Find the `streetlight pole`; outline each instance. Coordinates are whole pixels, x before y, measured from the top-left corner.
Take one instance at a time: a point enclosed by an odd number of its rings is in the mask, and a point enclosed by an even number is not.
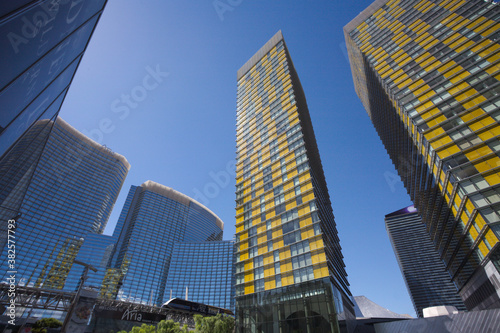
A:
[[[77,264],[84,266],[84,272],[81,279],[81,282],[76,293],[65,318],[61,331],[62,333],[66,333],[67,326],[68,326],[73,313],[75,307],[78,301],[80,296],[81,290],[87,277],[88,271],[90,268],[93,272],[97,272],[97,269],[90,265],[82,262],[75,259],[72,263]]]

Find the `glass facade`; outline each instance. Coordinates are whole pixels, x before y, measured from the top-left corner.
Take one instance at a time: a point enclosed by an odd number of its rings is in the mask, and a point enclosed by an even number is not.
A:
[[[37,121],[47,119],[55,120],[62,102],[94,29],[105,5],[106,0],[72,1],[46,1],[5,1],[0,6],[0,49],[2,49],[2,59],[0,63],[0,103],[2,110],[0,117],[0,157],[4,155],[21,136],[27,130]]]
[[[335,332],[339,330],[338,319],[349,322],[353,315],[350,291],[325,179],[304,93],[284,41],[282,34],[278,32],[238,71],[237,110],[236,240],[236,311],[238,332],[294,332],[300,327],[305,332],[316,332],[321,326],[322,332]],[[319,304],[321,309],[316,309],[314,304]]]
[[[180,298],[184,299],[186,295],[186,286],[188,289],[188,300],[201,303],[228,309],[234,312],[234,241],[213,241],[211,242],[197,242],[175,243],[173,250],[165,290],[165,294],[171,298]]]
[[[17,219],[16,236],[16,255],[17,283],[22,286],[37,287],[51,289],[74,290],[76,282],[67,283],[69,272],[86,236],[90,234],[102,233],[119,192],[130,167],[126,159],[84,136],[59,118],[54,125],[47,121],[36,122],[23,138],[33,138],[26,149],[20,149],[18,160],[30,160],[31,149],[43,149],[38,164],[32,163],[28,168],[36,168],[31,177],[26,179],[26,175],[21,175],[19,183],[29,180],[27,189],[19,209],[21,216]],[[2,270],[0,280],[4,283],[9,276],[8,270]],[[3,258],[7,258],[8,246],[2,246]],[[14,188],[12,195],[18,194]]]
[[[2,54],[0,62],[0,139],[0,222],[0,231],[6,231],[6,221],[19,215],[22,201],[41,155],[52,126],[55,122],[68,88],[104,7],[106,0],[74,1],[25,1],[3,1],[0,5],[0,47]],[[2,237],[0,244],[1,248],[6,240]]]
[[[151,181],[147,181],[139,187],[133,186],[130,192],[116,228],[113,237],[117,242],[110,264],[105,273],[101,291],[101,297],[108,297],[135,303],[160,306],[168,300],[170,295],[165,289],[171,259],[175,243],[187,241],[192,242],[221,241],[222,237],[223,223],[217,216],[205,207],[185,195],[170,188]]]
[[[395,0],[385,1],[377,0],[344,28],[355,88],[425,224],[468,309],[494,306],[483,302],[491,295],[500,293],[500,283],[486,292],[478,281],[488,262],[498,257],[500,230],[500,176],[499,172],[500,160],[500,45],[500,6],[494,2],[477,0],[467,1],[453,0],[433,1],[421,0],[403,1]],[[500,276],[497,272],[481,282],[493,284]]]
[[[427,230],[415,208],[411,206],[392,213],[385,216],[385,225],[400,268],[414,306],[416,312],[419,317],[423,317],[423,308],[445,305],[455,306],[459,311],[465,311],[466,309],[456,287],[452,282],[438,253],[435,249]]]

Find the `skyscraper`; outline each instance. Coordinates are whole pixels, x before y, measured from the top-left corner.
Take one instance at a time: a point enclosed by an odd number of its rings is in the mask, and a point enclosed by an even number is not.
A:
[[[171,294],[172,298],[185,298],[187,292],[189,300],[234,311],[234,241],[210,241],[208,242],[184,242],[176,243],[173,248],[165,290],[166,297]]]
[[[55,119],[65,95],[105,4],[106,0],[78,1],[45,1],[27,1],[5,2],[0,5],[0,47],[3,51],[0,63],[0,103],[3,111],[0,117],[0,157],[4,154],[15,141],[37,120],[48,119]]]
[[[182,242],[205,242],[222,240],[223,222],[210,210],[187,196],[166,186],[148,180],[140,186],[132,186],[116,227],[113,237],[117,242],[111,262],[105,273],[101,291],[101,297],[109,297],[136,303],[160,306],[169,299],[170,292],[165,290],[170,264],[175,243]]]
[[[450,277],[432,242],[420,217],[412,205],[385,216],[385,225],[395,254],[416,312],[419,317],[423,316],[423,308],[446,305],[453,306],[462,311],[466,309],[456,287],[452,282]]]
[[[492,1],[473,0],[469,1],[448,0],[428,1],[385,1],[377,0],[348,24],[344,28],[355,88],[360,98],[424,222],[433,241],[468,310],[500,307],[500,223],[500,176],[499,172],[500,160],[500,93],[499,72],[500,6]]]
[[[0,147],[0,229],[4,230],[7,221],[18,216],[21,203],[42,152],[46,140],[55,121],[70,84],[106,2],[105,0],[74,1],[3,1],[0,5],[0,48],[2,52],[0,63]]]
[[[236,187],[236,311],[238,332],[335,332],[339,330],[338,319],[350,319],[354,313],[343,258],[322,166],[303,90],[280,31],[267,42],[237,73],[237,164]]]
[[[126,159],[120,155],[86,137],[58,117],[56,124],[52,125],[49,120],[37,121],[28,131],[24,138],[31,138],[27,149],[11,150],[8,155],[17,154],[16,159],[30,161],[33,148],[42,150],[38,163],[26,163],[15,173],[19,175],[18,184],[27,183],[27,189],[19,209],[20,215],[16,222],[16,281],[19,285],[55,289],[66,289],[67,277],[83,241],[88,234],[99,234],[103,232],[113,206],[130,167]],[[3,270],[0,275],[1,281],[5,282],[9,275],[8,270]],[[6,200],[18,194],[14,186],[7,195]],[[28,177],[18,171],[28,172],[31,167],[36,170]],[[2,246],[3,258],[7,258],[8,247]]]

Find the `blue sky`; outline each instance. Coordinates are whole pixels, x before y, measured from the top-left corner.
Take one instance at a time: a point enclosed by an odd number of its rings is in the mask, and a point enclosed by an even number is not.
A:
[[[369,5],[370,1],[343,1],[175,0],[109,0],[63,105],[60,115],[73,126],[127,158],[132,166],[105,232],[112,232],[130,186],[152,180],[173,188],[200,201],[217,214],[225,223],[224,239],[232,239],[235,229],[235,180],[231,166],[235,160],[236,72],[265,42],[281,29],[305,92],[328,185],[353,295],[364,295],[382,306],[399,313],[415,314],[384,227],[384,215],[412,204],[354,89],[348,61],[346,57],[342,27]]]

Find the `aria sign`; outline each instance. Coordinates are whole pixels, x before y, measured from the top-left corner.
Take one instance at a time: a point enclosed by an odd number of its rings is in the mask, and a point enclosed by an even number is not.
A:
[[[128,307],[116,307],[99,305],[95,307],[94,311],[96,318],[103,318],[119,320],[146,323],[157,323],[165,319],[165,316],[157,314],[135,310]]]

